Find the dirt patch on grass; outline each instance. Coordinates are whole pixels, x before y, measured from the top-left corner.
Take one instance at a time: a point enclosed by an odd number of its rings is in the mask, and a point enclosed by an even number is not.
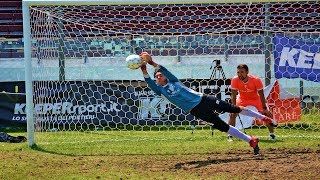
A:
[[[56,179],[140,179],[293,179],[319,179],[320,175],[320,150],[298,149],[263,149],[260,156],[254,156],[252,152],[248,150],[238,150],[222,152],[182,154],[178,155],[174,154],[168,155],[143,154],[129,155],[92,155],[82,156],[64,155],[31,151],[25,151],[21,150],[10,152],[0,152],[2,170],[0,173],[0,179],[22,179],[27,176],[37,179],[51,179],[52,176]]]
[[[175,164],[171,169],[173,171],[184,171],[192,174],[197,173],[199,177],[205,179],[216,176],[235,178],[235,177],[248,179],[318,179],[320,176],[319,168],[320,170],[320,150],[314,151],[306,149],[268,149],[270,150],[265,150],[258,156],[253,156],[251,152],[247,151],[233,151],[221,154],[220,153],[208,154],[204,157],[199,155],[195,156],[190,160],[182,161]]]

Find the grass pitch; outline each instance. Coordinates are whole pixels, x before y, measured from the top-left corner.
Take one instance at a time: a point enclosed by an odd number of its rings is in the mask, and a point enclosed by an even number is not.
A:
[[[252,150],[246,142],[236,139],[232,143],[226,141],[226,134],[215,130],[213,137],[210,129],[202,130],[196,129],[192,134],[190,130],[164,131],[109,131],[59,132],[35,133],[36,138],[47,138],[46,141],[39,141],[36,146],[29,148],[26,143],[14,144],[0,143],[1,170],[0,179],[112,179],[244,179],[271,179],[277,177],[277,179],[316,179],[320,176],[319,172],[320,166],[320,148],[319,113],[303,115],[301,121],[290,124],[283,124],[276,129],[277,142],[270,142],[268,135],[268,131],[265,127],[259,128],[247,129],[245,133],[260,137],[261,156],[254,158]],[[26,135],[26,133],[8,133],[12,135]]]

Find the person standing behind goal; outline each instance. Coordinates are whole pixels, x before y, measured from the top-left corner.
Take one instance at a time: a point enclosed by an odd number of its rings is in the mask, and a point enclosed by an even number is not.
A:
[[[234,113],[240,113],[244,115],[259,118],[268,123],[273,123],[271,119],[261,114],[252,111],[244,107],[240,106],[233,105],[219,99],[214,96],[206,95],[202,93],[197,92],[189,88],[184,85],[169,71],[165,67],[158,64],[153,61],[151,55],[145,52],[144,52],[139,55],[143,61],[148,63],[156,69],[154,75],[156,82],[152,80],[148,73],[146,65],[142,65],[141,68],[144,78],[149,87],[158,95],[164,99],[184,110],[185,112],[190,113],[196,117],[213,124],[213,128],[217,129],[223,132],[225,132],[244,140],[249,143],[249,144],[254,150],[255,155],[259,154],[258,137],[251,137],[243,133],[234,127],[229,125],[222,120],[213,110],[217,110]]]
[[[254,106],[262,114],[266,116],[271,118],[273,117],[272,113],[268,109],[265,99],[264,95],[263,86],[261,79],[249,73],[249,67],[245,64],[241,64],[237,66],[237,76],[233,77],[231,81],[231,103],[235,105],[247,107],[248,106]],[[274,132],[274,128],[278,124],[274,121],[273,125],[268,123],[265,125],[268,127],[270,138],[274,142],[276,139]],[[235,120],[238,113],[231,113],[230,118],[228,124],[234,126],[235,126]],[[228,134],[228,141],[232,141],[232,135]],[[238,92],[239,94],[238,98],[236,98]]]

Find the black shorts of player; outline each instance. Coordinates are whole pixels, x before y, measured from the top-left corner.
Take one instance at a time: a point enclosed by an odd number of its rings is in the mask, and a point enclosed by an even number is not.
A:
[[[201,119],[207,122],[209,122],[213,124],[213,128],[217,129],[223,132],[228,132],[229,128],[229,125],[222,120],[215,111],[222,112],[238,113],[241,111],[239,107],[231,104],[225,101],[219,99],[214,96],[208,95],[204,95],[201,100],[200,103],[191,110],[190,113],[196,117]]]

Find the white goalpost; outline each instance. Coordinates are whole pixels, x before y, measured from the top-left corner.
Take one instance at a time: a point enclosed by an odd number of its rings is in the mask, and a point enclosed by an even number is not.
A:
[[[266,88],[268,105],[272,108],[281,128],[299,129],[317,131],[320,127],[311,125],[315,118],[303,123],[302,113],[318,111],[320,107],[319,96],[320,85],[314,72],[318,72],[317,52],[312,49],[320,43],[319,24],[317,20],[315,7],[319,7],[316,1],[218,1],[202,0],[198,1],[184,0],[167,1],[125,0],[23,0],[23,25],[26,95],[26,104],[15,105],[16,114],[26,114],[28,133],[28,145],[31,146],[38,142],[49,143],[65,136],[74,136],[74,143],[85,139],[90,133],[144,131],[192,130],[194,126],[207,130],[211,127],[186,112],[163,100],[147,87],[140,70],[131,70],[126,67],[125,60],[127,56],[147,51],[152,55],[154,60],[171,70],[185,85],[203,93],[215,95],[223,100],[230,101],[230,80],[236,73],[236,65],[243,63],[248,64],[251,73],[261,78]],[[285,59],[283,54],[287,48],[292,48],[302,47],[296,51],[308,54],[294,64],[297,54]],[[266,126],[250,118],[246,123],[247,128],[254,127],[261,128]],[[300,79],[293,77],[287,77],[288,66],[293,66]],[[302,101],[307,95],[312,98],[312,103]],[[276,79],[280,86],[279,90],[274,88]],[[221,114],[224,120],[228,120],[228,114]],[[311,51],[305,51],[304,46],[308,46]],[[300,73],[303,69],[310,68],[304,73]],[[243,124],[238,122],[239,128],[243,128]]]

